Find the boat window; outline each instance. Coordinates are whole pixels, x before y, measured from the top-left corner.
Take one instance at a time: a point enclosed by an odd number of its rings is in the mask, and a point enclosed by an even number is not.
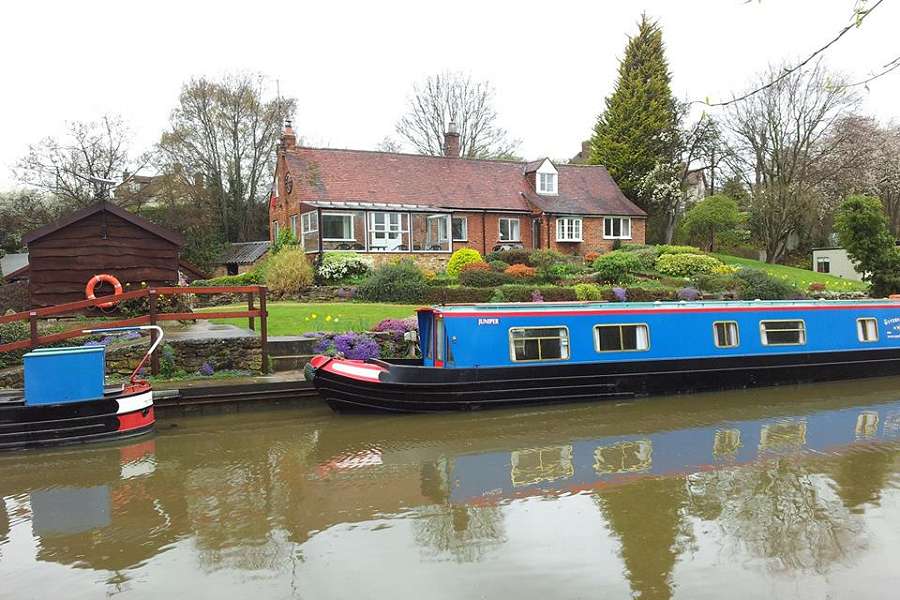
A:
[[[804,320],[785,320],[781,321],[760,321],[761,338],[763,345],[801,345],[806,343],[806,333]]]
[[[739,332],[737,322],[731,321],[719,321],[713,323],[714,333],[714,339],[716,347],[724,348],[737,347],[739,344]]]
[[[445,330],[443,318],[437,318],[435,321],[435,362],[441,364],[445,361],[445,349],[446,345],[445,338]]]
[[[862,318],[857,320],[857,332],[859,341],[864,342],[878,342],[878,337],[877,320],[873,318]]]
[[[598,325],[594,327],[595,349],[599,352],[632,351],[645,351],[649,349],[649,332],[647,324],[615,324],[611,325]]]
[[[511,349],[511,357],[513,361],[567,360],[569,356],[569,336],[567,327],[542,327],[538,328],[513,328],[509,330]]]

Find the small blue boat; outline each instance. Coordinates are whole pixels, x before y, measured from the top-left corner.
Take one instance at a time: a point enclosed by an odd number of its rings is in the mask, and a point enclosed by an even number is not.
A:
[[[418,310],[420,361],[359,361],[316,355],[307,373],[325,400],[336,410],[419,412],[479,409],[498,406],[617,399],[665,393],[680,393],[900,374],[900,300],[857,301],[750,301],[746,302],[482,304],[437,306]]]

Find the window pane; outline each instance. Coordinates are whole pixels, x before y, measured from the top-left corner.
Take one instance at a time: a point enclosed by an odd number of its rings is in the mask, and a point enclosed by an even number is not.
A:
[[[559,360],[568,358],[568,334],[565,328],[550,327],[548,328],[515,328],[510,330],[513,348],[514,360],[518,361],[539,360]]]
[[[738,335],[737,324],[733,322],[714,322],[715,336],[715,344],[719,347],[734,347],[738,345]]]
[[[872,342],[878,340],[877,324],[876,320],[867,318],[868,319],[857,319],[858,339],[863,342]]]
[[[519,232],[519,221],[516,219],[510,221],[510,234],[511,238],[510,239],[515,241],[520,239]]]
[[[599,342],[599,347],[600,351],[618,351],[622,349],[621,330],[620,326],[603,326],[598,328]]]
[[[763,343],[769,345],[780,345],[803,344],[806,342],[805,335],[805,327],[803,321],[770,321],[762,323],[763,333]]]
[[[452,222],[453,240],[467,240],[467,217],[453,217]]]

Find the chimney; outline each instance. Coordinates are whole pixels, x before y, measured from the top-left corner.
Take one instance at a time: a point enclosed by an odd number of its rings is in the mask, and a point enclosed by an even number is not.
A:
[[[285,123],[281,138],[281,150],[288,150],[296,146],[296,137],[293,131],[291,121],[289,118]]]
[[[451,158],[459,158],[460,154],[460,135],[458,131],[456,123],[453,120],[448,125],[448,130],[445,134],[444,155]]]
[[[586,163],[589,161],[591,154],[591,140],[584,140],[581,145],[581,162]]]

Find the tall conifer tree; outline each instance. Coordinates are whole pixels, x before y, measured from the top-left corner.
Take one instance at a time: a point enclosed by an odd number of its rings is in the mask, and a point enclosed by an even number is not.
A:
[[[639,188],[642,178],[658,164],[670,164],[677,159],[678,120],[675,101],[670,86],[671,78],[665,56],[661,28],[644,14],[636,36],[629,38],[624,57],[620,62],[618,80],[613,94],[606,98],[606,110],[598,118],[591,141],[590,163],[604,165],[627,196],[648,212],[653,212],[648,198],[643,198]]]

